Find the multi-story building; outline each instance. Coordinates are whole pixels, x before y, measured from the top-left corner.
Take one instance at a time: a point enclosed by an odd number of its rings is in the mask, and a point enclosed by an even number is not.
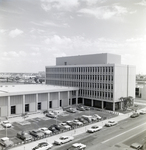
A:
[[[99,108],[112,110],[116,110],[121,108],[121,102],[120,98],[122,97],[126,97],[131,96],[135,99],[135,74],[136,70],[135,66],[133,66],[125,65],[121,64],[121,56],[119,55],[104,53],[100,54],[88,55],[77,56],[65,57],[60,57],[56,58],[56,66],[47,66],[46,69],[46,84],[73,87],[79,87],[78,97],[78,101],[75,99],[72,100],[72,104],[82,103],[85,105],[91,106]]]

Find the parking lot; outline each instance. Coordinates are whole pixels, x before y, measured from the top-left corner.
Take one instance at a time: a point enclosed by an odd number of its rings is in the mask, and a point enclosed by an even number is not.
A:
[[[32,130],[44,127],[48,127],[47,128],[54,124],[58,124],[62,122],[64,122],[70,120],[74,120],[74,119],[82,116],[83,115],[87,115],[91,116],[95,114],[97,114],[102,117],[102,120],[116,116],[116,114],[112,113],[107,112],[109,111],[90,110],[81,111],[77,110],[76,113],[72,113],[65,111],[64,111],[55,118],[50,118],[45,116],[45,114],[42,114],[43,117],[28,118],[23,121],[17,122],[13,122],[11,128],[3,128],[1,125],[0,130],[0,138],[8,136],[6,137],[8,137],[13,141],[16,146],[18,143],[22,143],[22,140],[17,138],[16,136],[19,131],[26,131],[28,132]],[[62,131],[65,132],[67,131]],[[85,123],[84,125],[86,125]],[[53,136],[52,134],[51,136]]]

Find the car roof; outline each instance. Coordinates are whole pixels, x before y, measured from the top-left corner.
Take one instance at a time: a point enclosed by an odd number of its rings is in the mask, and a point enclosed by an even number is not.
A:
[[[4,140],[9,140],[9,138],[7,137],[4,137],[0,139]]]

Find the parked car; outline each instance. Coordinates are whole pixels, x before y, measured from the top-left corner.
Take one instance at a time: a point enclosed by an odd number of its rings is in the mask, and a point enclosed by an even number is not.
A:
[[[87,130],[87,132],[92,133],[98,131],[102,129],[102,126],[95,125],[91,127],[91,128]]]
[[[108,127],[113,126],[117,124],[117,121],[113,120],[110,120],[104,125]]]
[[[76,119],[83,123],[83,124],[87,124],[89,122],[82,117],[77,117],[79,118],[74,118]]]
[[[66,110],[66,111],[72,113],[76,113],[76,109],[74,108],[69,108],[67,109]]]
[[[85,110],[90,110],[91,108],[87,106],[84,106]]]
[[[12,126],[10,122],[6,120],[7,121],[3,121],[1,125],[6,128],[10,128]]]
[[[92,116],[84,115],[82,115],[82,119],[83,118],[89,122],[89,123],[92,122]]]
[[[63,127],[59,125],[54,124],[50,126],[54,127],[57,131],[63,131],[64,128]]]
[[[57,115],[56,114],[52,112],[48,112],[47,114],[46,112],[46,116],[52,118],[57,118]]]
[[[74,122],[72,121],[66,121],[67,124],[73,128],[76,126]]]
[[[103,118],[97,114],[92,115],[95,117],[99,120],[101,120]]]
[[[73,123],[78,126],[82,126],[84,124],[78,120],[73,120]]]
[[[129,117],[134,118],[135,118],[139,116],[139,113],[137,112],[135,112]]]
[[[68,124],[63,122],[59,124],[61,126],[65,129],[69,130],[70,128],[71,130],[71,126],[67,125]]]
[[[135,149],[139,150],[144,146],[142,144],[138,143],[133,143],[129,146]]]
[[[75,138],[71,136],[61,136],[60,138],[54,141],[55,144],[60,145],[68,142],[73,140]]]
[[[48,135],[52,134],[52,131],[45,127],[41,128],[38,129],[46,135]]]
[[[35,147],[31,150],[47,150],[52,148],[54,146],[51,144],[46,142],[42,142],[40,143]]]
[[[51,125],[48,129],[52,131],[54,133],[58,132],[58,131],[54,125]]]
[[[80,111],[85,111],[85,108],[82,106],[77,106],[76,109]]]
[[[22,131],[21,131],[17,133],[17,138],[19,138],[25,141],[28,141],[33,139],[31,135],[26,132]]]
[[[29,132],[29,133],[35,137],[39,138],[44,136],[44,133],[39,130],[33,130]]]
[[[4,137],[0,139],[0,144],[5,147],[8,148],[6,147],[10,147],[14,145],[13,141],[11,141],[8,137]]]

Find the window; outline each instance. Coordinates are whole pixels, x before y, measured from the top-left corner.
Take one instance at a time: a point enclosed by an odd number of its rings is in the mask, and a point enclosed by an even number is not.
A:
[[[11,114],[16,114],[16,106],[11,106]]]
[[[25,112],[29,112],[29,104],[25,104]]]
[[[38,105],[38,110],[41,110],[41,102],[39,102]]]

